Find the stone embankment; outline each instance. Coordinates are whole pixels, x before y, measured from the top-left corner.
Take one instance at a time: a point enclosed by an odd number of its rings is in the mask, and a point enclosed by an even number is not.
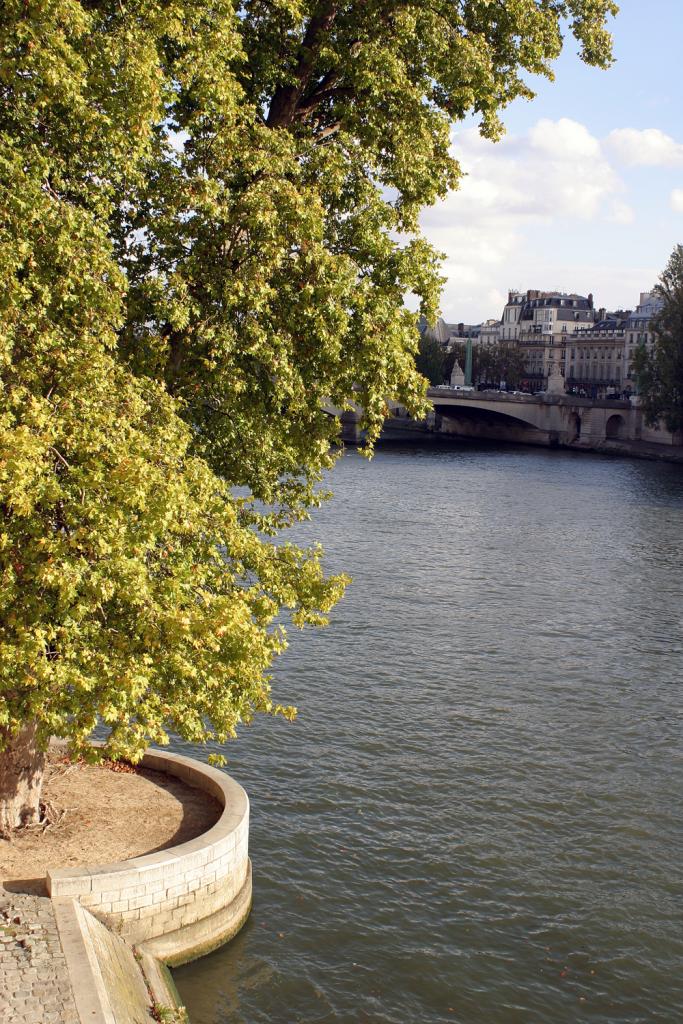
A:
[[[625,400],[605,399],[597,400],[562,394],[541,394],[533,395],[455,389],[443,386],[429,389],[428,396],[433,408],[424,421],[416,422],[409,418],[405,409],[393,403],[382,434],[384,440],[415,439],[500,442],[613,454],[635,458],[683,462],[683,436],[673,435],[661,424],[655,429],[647,424],[637,399]]]
[[[223,810],[214,827],[188,842],[124,862],[48,871],[48,898],[4,891],[0,895],[0,954],[3,970],[0,1020],[16,1024],[149,1024],[164,1007],[168,1021],[186,1020],[166,965],[174,966],[200,956],[233,937],[247,918],[251,903],[251,869],[248,853],[249,807],[245,790],[225,774],[189,758],[158,751],[148,751],[142,766],[173,775],[217,798]]]

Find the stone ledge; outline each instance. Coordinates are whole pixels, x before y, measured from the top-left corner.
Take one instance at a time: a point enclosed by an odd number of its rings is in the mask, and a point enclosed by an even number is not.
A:
[[[60,940],[71,982],[78,1015],[83,1024],[152,1024],[152,1009],[144,978],[131,950],[120,938],[109,931],[74,900],[65,897],[52,900]]]
[[[151,749],[142,759],[142,766],[176,776],[218,799],[223,808],[220,818],[207,832],[183,844],[126,861],[67,869],[49,870],[47,874],[48,891],[53,899],[74,898],[130,943],[149,941],[170,932],[178,935],[197,924],[200,932],[203,920],[223,912],[229,917],[228,908],[234,906],[241,923],[232,930],[233,935],[245,918],[243,893],[248,889],[250,902],[251,880],[248,852],[249,803],[246,793],[237,782],[222,772],[185,756]]]

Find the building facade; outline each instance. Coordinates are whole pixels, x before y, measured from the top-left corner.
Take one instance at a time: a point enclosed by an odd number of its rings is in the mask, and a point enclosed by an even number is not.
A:
[[[488,319],[479,326],[479,333],[478,340],[479,344],[490,346],[498,344],[501,338],[502,322],[494,319]]]
[[[504,308],[500,323],[500,335],[499,340],[508,343],[517,341],[519,337],[520,323],[520,316],[527,297],[527,293],[514,291],[508,292],[508,300]]]
[[[550,292],[528,290],[521,305],[517,327],[517,344],[525,356],[526,388],[532,391],[543,390],[550,376],[558,373],[564,376],[566,368],[567,339],[578,327],[592,325],[595,319],[592,295],[584,296],[573,293]]]
[[[651,351],[654,344],[653,320],[662,307],[662,300],[653,292],[642,292],[635,311],[618,311],[612,314],[605,314],[591,327],[577,329],[568,344],[566,382],[567,390],[585,391],[587,395],[599,398],[616,394],[637,394],[637,383],[633,369],[633,361],[636,351],[643,346]]]
[[[625,364],[626,318],[607,317],[590,326],[576,329],[567,343],[565,380],[567,390],[595,398],[631,390],[625,386]]]
[[[654,343],[653,320],[663,304],[655,292],[641,292],[635,312],[619,310],[609,314],[605,309],[595,310],[593,296],[555,291],[528,290],[524,292],[510,290],[500,320],[490,319],[480,324],[448,323],[440,318],[433,329],[422,322],[419,330],[426,331],[446,348],[457,342],[471,341],[479,345],[510,344],[520,349],[525,360],[525,376],[520,386],[530,392],[546,390],[550,377],[559,387],[558,375],[564,378],[564,390],[597,398],[619,394],[637,394],[637,385],[633,370],[633,359],[639,346],[652,347]]]
[[[655,340],[652,321],[661,310],[663,305],[663,300],[652,291],[640,293],[639,302],[634,312],[630,314],[624,326],[625,333],[624,346],[624,379],[631,390],[637,393],[637,384],[633,370],[633,358],[639,346],[644,346],[651,351]]]

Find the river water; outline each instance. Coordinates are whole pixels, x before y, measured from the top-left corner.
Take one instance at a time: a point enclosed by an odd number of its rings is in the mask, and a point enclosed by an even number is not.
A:
[[[532,449],[446,448],[384,447],[370,463],[348,450],[333,473],[335,496],[296,537],[323,541],[331,570],[345,569],[355,578],[327,631],[296,633],[277,668],[276,697],[301,708],[296,724],[262,719],[228,748],[229,770],[249,791],[255,903],[249,923],[230,945],[173,973],[194,1024],[577,1024],[675,1024],[683,1019],[683,752],[681,700],[683,667],[683,467]]]

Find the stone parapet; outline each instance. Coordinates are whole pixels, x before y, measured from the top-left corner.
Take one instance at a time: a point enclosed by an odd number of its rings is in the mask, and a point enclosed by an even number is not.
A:
[[[47,874],[48,889],[53,899],[67,897],[75,899],[131,944],[138,944],[164,937],[168,957],[176,964],[191,959],[234,935],[248,915],[251,901],[251,874],[248,853],[249,803],[244,789],[226,774],[193,759],[163,751],[150,750],[141,761],[144,767],[173,775],[215,797],[223,807],[222,814],[214,826],[201,836],[177,846],[122,862],[69,869],[49,870]]]

